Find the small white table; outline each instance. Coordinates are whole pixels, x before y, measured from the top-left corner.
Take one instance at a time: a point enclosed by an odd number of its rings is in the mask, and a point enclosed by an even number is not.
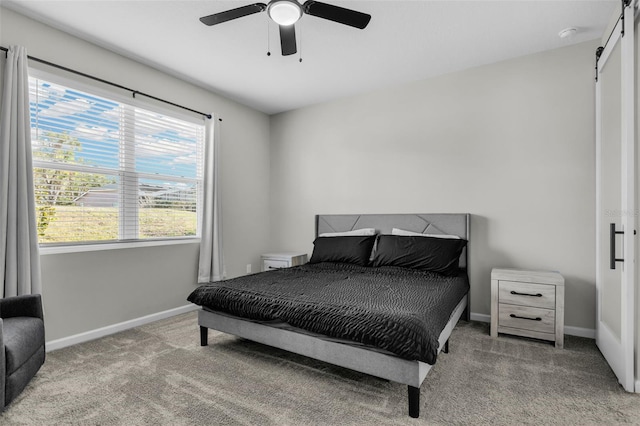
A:
[[[556,348],[563,348],[564,340],[564,278],[557,272],[531,271],[493,268],[491,275],[491,337],[497,337],[501,333],[554,341]]]
[[[286,268],[307,263],[307,253],[291,252],[280,252],[278,253],[270,253],[261,255],[262,263],[262,271],[267,271],[273,269]]]

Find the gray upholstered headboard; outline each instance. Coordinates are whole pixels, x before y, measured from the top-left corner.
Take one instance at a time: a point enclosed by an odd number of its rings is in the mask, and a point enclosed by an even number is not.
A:
[[[470,214],[367,214],[357,215],[339,214],[337,215],[316,215],[316,235],[327,232],[340,232],[363,228],[375,228],[378,233],[389,234],[393,227],[421,233],[456,235],[468,241],[470,236]],[[460,267],[467,268],[468,262],[467,253],[468,247],[462,251],[460,258]]]

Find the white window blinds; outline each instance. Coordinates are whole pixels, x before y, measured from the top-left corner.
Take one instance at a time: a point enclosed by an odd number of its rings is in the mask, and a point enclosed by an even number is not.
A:
[[[198,210],[202,180],[204,125],[194,123],[112,100],[36,78],[30,78],[31,118],[34,172],[39,238],[41,244],[176,238],[194,237],[198,235]]]

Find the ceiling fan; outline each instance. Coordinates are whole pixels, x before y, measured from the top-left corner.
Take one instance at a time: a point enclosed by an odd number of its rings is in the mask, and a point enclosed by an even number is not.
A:
[[[282,55],[285,56],[295,54],[297,50],[295,30],[295,23],[302,17],[303,13],[336,22],[363,30],[368,24],[372,15],[312,0],[309,0],[302,4],[295,0],[271,0],[268,4],[256,3],[203,17],[199,20],[206,25],[210,26],[264,11],[266,10],[268,15],[275,23],[279,25]]]

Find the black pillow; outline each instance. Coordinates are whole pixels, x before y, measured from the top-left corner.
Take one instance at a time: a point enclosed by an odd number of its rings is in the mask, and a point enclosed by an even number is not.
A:
[[[350,263],[362,266],[366,266],[369,262],[369,260],[376,236],[348,236],[326,237],[318,237],[314,242],[314,249],[309,263],[334,262]]]
[[[438,238],[432,237],[414,236],[380,235],[378,239],[376,251],[373,261],[373,266],[397,266],[435,272],[448,276],[457,275],[460,255],[467,242],[463,239]]]

